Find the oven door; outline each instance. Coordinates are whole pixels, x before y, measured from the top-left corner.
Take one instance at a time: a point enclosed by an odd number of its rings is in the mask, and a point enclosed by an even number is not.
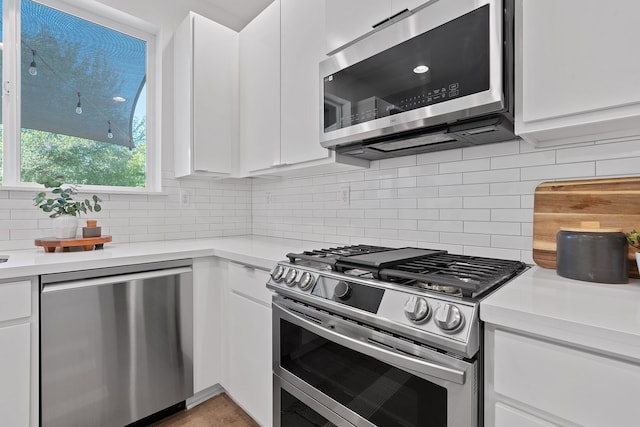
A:
[[[314,402],[319,409],[327,408],[345,422],[337,425],[374,426],[399,426],[478,427],[478,362],[462,360],[357,323],[278,296],[274,296],[273,309],[273,368],[275,377],[293,386],[293,390],[301,392],[309,402]],[[287,426],[282,421],[287,410],[277,398],[274,404],[274,426]]]

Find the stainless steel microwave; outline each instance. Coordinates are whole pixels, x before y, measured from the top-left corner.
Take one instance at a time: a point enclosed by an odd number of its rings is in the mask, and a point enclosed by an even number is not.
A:
[[[336,51],[320,63],[321,95],[321,146],[346,154],[371,160],[509,140],[514,138],[513,129],[513,0],[433,0],[392,20],[368,34]]]

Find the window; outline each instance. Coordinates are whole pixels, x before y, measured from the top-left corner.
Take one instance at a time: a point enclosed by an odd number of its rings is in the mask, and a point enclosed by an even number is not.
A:
[[[3,69],[4,90],[2,120],[3,185],[13,187],[27,186],[38,181],[42,175],[63,175],[65,182],[103,189],[128,189],[132,191],[159,190],[159,179],[156,169],[157,150],[152,137],[154,118],[151,99],[153,94],[153,36],[104,17],[99,17],[54,0],[3,0],[2,10],[9,16],[16,16],[15,20],[3,19],[3,39],[18,38],[12,43],[3,43],[3,64],[16,64],[15,69]],[[14,52],[9,46],[20,46]],[[17,87],[21,96],[14,96]]]

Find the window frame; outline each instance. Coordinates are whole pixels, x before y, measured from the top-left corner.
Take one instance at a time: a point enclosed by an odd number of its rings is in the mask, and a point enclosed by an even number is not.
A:
[[[82,192],[149,194],[161,192],[161,127],[157,100],[161,99],[161,58],[157,43],[157,29],[144,21],[113,8],[93,1],[85,1],[82,8],[63,0],[31,0],[43,5],[145,41],[147,46],[146,63],[146,184],[145,188],[118,186],[88,185],[82,184]],[[2,79],[3,137],[2,172],[3,178],[0,190],[32,190],[42,188],[40,184],[29,182],[20,182],[21,155],[20,148],[20,118],[21,110],[20,101],[21,79],[20,66],[21,62],[20,53],[21,22],[20,11],[21,0],[3,0],[3,56]]]

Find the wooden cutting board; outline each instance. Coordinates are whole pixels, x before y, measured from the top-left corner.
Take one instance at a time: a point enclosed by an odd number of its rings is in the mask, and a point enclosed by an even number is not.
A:
[[[556,269],[556,236],[561,227],[580,228],[582,222],[599,222],[601,228],[619,228],[626,232],[636,229],[640,231],[640,176],[630,178],[618,178],[549,182],[542,183],[536,189],[534,195],[533,254],[534,262],[542,267]],[[629,245],[629,276],[639,278],[635,255],[636,250]]]

